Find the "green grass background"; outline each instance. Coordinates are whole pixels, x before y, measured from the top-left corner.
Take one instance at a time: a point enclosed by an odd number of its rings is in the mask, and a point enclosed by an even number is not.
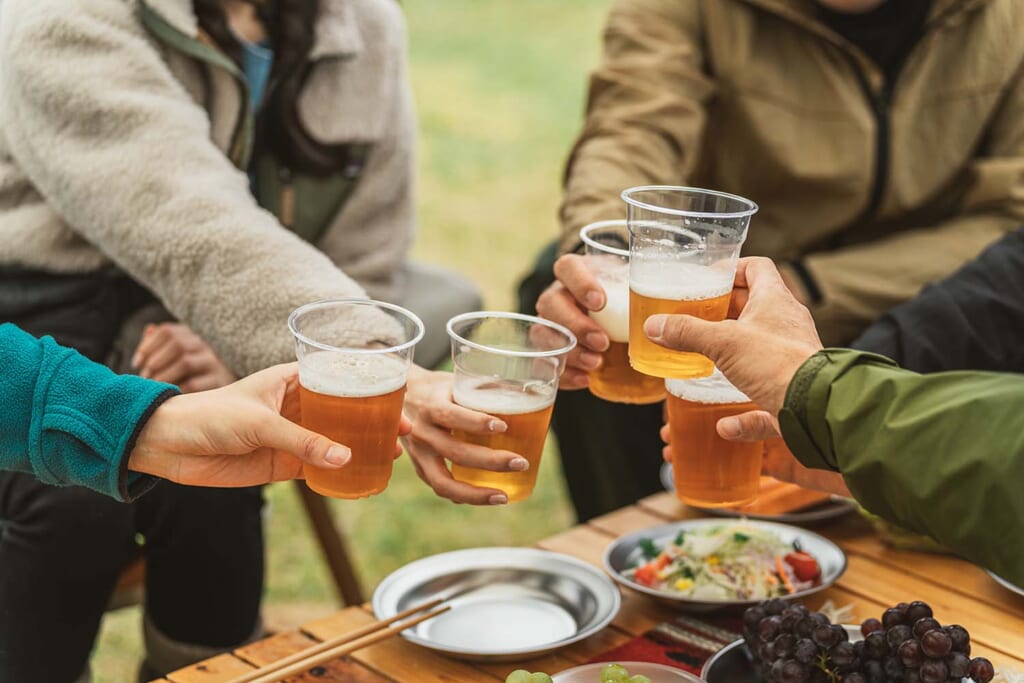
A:
[[[514,286],[543,244],[555,235],[563,160],[580,125],[587,71],[595,64],[607,0],[407,0],[403,3],[409,24],[411,73],[420,119],[417,258],[453,267],[481,285],[488,308],[511,308],[514,304]],[[451,549],[484,545],[526,545],[573,523],[553,441],[549,440],[536,492],[530,500],[500,509],[478,509],[442,501],[417,479],[407,458],[401,458],[387,493],[369,500],[332,504],[350,537],[358,569],[368,594],[383,576],[413,559]],[[272,628],[288,628],[338,609],[327,572],[291,484],[268,486],[267,544],[268,570],[264,617]],[[107,613],[92,662],[94,680],[103,683],[132,682],[142,650],[139,607]]]

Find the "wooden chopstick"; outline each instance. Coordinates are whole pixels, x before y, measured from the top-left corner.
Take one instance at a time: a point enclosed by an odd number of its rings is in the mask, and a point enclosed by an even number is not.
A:
[[[395,626],[390,626],[425,610],[431,610],[443,602],[440,598],[404,611],[384,620],[369,625],[357,630],[317,644],[240,676],[230,679],[229,683],[270,683],[317,666],[325,662],[350,653],[396,635],[409,628],[452,609],[447,605]]]

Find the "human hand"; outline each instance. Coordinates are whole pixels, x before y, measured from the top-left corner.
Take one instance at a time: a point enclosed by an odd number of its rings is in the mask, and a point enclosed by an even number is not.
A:
[[[557,280],[542,293],[537,302],[537,311],[540,316],[564,326],[574,333],[579,342],[575,349],[568,355],[566,368],[560,379],[559,388],[564,389],[580,389],[588,386],[588,371],[599,368],[603,359],[601,354],[609,348],[610,340],[606,332],[588,315],[588,311],[599,311],[607,304],[607,297],[602,287],[586,264],[585,257],[575,254],[567,254],[557,259],[554,269]]]
[[[503,433],[508,429],[506,423],[495,417],[459,406],[452,399],[452,373],[432,372],[413,367],[410,372],[405,401],[405,410],[412,423],[412,431],[403,441],[419,476],[440,496],[456,502],[480,505],[499,505],[509,502],[506,493],[497,489],[477,487],[455,480],[445,462],[446,458],[463,466],[502,472],[524,471],[529,468],[529,462],[518,454],[508,451],[491,449],[457,440],[452,435],[453,429],[475,434]]]
[[[162,323],[155,325],[147,325],[140,343],[132,359],[132,365],[138,370],[138,374],[145,378],[177,385],[184,394],[224,387],[237,379],[206,342],[185,325],[178,323]]]
[[[718,435],[727,440],[746,441],[763,441],[764,447],[762,462],[762,474],[806,488],[846,497],[853,497],[840,473],[804,467],[794,456],[776,430],[765,428],[766,420],[772,417],[763,411],[752,411],[738,416],[720,419],[717,425]],[[749,425],[740,425],[751,429],[743,434],[727,434],[723,427],[724,422],[746,417]],[[661,428],[660,435],[666,445],[663,449],[663,457],[666,462],[671,462],[671,433],[668,423]]]
[[[229,487],[248,486],[301,477],[303,463],[330,469],[342,468],[351,457],[349,448],[299,426],[298,367],[294,364],[276,366],[219,389],[172,397],[157,408],[142,430],[129,457],[128,468],[188,485]],[[412,425],[403,420],[402,433],[407,434]]]
[[[645,333],[655,342],[668,348],[701,353],[711,358],[728,379],[763,409],[776,416],[782,407],[790,381],[804,362],[822,348],[813,320],[808,310],[797,302],[786,287],[772,261],[764,258],[744,258],[739,261],[730,311],[737,318],[718,322],[711,322],[687,315],[657,315],[649,317],[644,324]]]

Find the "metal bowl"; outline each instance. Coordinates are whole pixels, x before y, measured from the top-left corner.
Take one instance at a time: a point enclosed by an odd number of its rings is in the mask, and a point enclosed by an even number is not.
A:
[[[733,642],[720,650],[706,662],[702,670],[701,674],[706,683],[763,683],[761,676],[754,663],[752,655],[742,639]],[[843,625],[852,643],[863,639],[859,626],[853,625]],[[963,679],[965,683],[969,683],[969,679]]]
[[[583,639],[605,627],[617,615],[621,602],[620,590],[598,569],[567,555],[531,548],[479,548],[444,553],[413,562],[387,576],[374,593],[372,605],[378,619],[385,619],[411,607],[435,599],[442,599],[452,607],[451,611],[404,631],[402,636],[416,644],[457,658],[475,661],[515,661],[544,654]]]
[[[631,675],[644,675],[651,679],[652,683],[674,683],[678,682],[691,683],[705,683],[702,679],[682,670],[659,664],[640,662],[617,662],[628,670]],[[582,665],[563,671],[553,676],[553,683],[599,683],[601,670],[608,664],[608,662]]]
[[[988,571],[989,576],[1007,590],[1024,597],[1024,588],[1015,585],[992,572]]]
[[[831,520],[845,515],[855,510],[857,506],[855,502],[841,496],[832,496],[829,500],[810,508],[776,515],[744,513],[731,508],[698,508],[713,516],[729,518],[741,518],[780,522],[790,524],[811,524]],[[675,489],[672,464],[667,462],[662,465],[660,472],[660,477],[662,485],[667,492],[674,493]]]
[[[719,527],[730,523],[721,519],[696,519],[657,526],[623,536],[608,546],[604,558],[604,565],[609,574],[619,583],[639,592],[647,594],[672,607],[685,611],[703,613],[727,609],[738,610],[760,603],[762,599],[744,600],[703,600],[686,597],[673,592],[655,589],[635,583],[623,575],[624,571],[637,565],[642,557],[640,544],[643,539],[649,539],[661,548],[672,541],[681,530],[690,531],[708,527]],[[821,569],[821,579],[818,585],[783,597],[787,600],[799,599],[818,592],[834,584],[845,571],[847,564],[845,553],[835,544],[822,536],[802,528],[766,521],[745,520],[745,524],[774,532],[787,544],[798,541],[803,549],[815,557]]]

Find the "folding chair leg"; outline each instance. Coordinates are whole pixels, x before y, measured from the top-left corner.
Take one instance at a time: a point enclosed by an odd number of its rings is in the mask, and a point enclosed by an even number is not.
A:
[[[327,500],[307,487],[302,480],[296,480],[295,484],[318,539],[321,549],[331,571],[337,592],[344,605],[361,605],[364,601],[363,594],[348,553],[343,532],[334,522]]]

